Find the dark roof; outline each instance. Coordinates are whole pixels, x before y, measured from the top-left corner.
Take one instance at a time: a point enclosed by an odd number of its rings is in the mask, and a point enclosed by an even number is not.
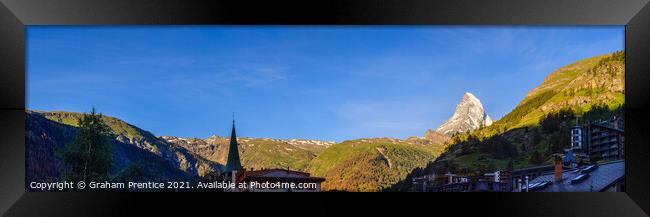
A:
[[[563,170],[563,178],[561,182],[554,182],[554,172],[546,173],[530,181],[529,180],[529,185],[550,181],[551,183],[545,187],[535,190],[539,192],[588,192],[592,191],[597,192],[602,191],[606,189],[624,178],[625,174],[625,160],[618,160],[599,164],[597,168],[590,172],[581,173],[582,169],[588,168],[586,166],[575,169]],[[588,174],[588,176],[583,177],[582,181],[572,184],[572,180],[583,174]]]
[[[512,174],[514,176],[525,174],[532,172],[543,171],[553,171],[554,167],[555,166],[551,164],[549,165],[543,165],[530,167],[519,169],[513,171]]]
[[[237,142],[235,129],[234,120],[233,121],[232,131],[231,133],[229,149],[227,161],[225,168],[225,169],[221,172],[226,173],[230,172],[234,170],[240,171],[243,169],[241,165],[240,159],[238,151],[238,144]]]

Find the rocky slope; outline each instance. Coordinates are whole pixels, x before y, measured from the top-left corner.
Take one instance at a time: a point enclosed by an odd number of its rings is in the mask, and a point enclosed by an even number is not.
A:
[[[239,137],[238,139],[241,162],[248,169],[252,168],[256,169],[265,168],[288,168],[295,170],[304,171],[307,167],[310,161],[324,150],[335,143],[316,140],[302,140],[296,139],[286,140],[262,138],[253,138]],[[182,138],[170,136],[160,137],[168,142],[185,148],[196,154],[214,162],[223,164],[227,161],[228,147],[230,137],[212,136],[206,139],[190,138]]]
[[[425,133],[424,139],[428,140],[431,142],[429,143],[438,144],[446,144],[450,141],[450,137],[446,135],[439,133],[430,129]]]
[[[144,176],[148,176],[152,180],[173,180],[179,178],[186,179],[204,175],[210,172],[217,171],[222,166],[196,155],[184,148],[167,142],[154,136],[148,132],[115,118],[104,116],[103,120],[111,129],[116,136],[112,142],[114,143],[113,164],[111,168],[111,173],[116,176],[125,169],[132,166],[136,166],[144,171]],[[26,167],[28,179],[39,180],[57,180],[62,165],[55,153],[57,149],[63,148],[67,144],[76,136],[76,120],[83,114],[71,112],[46,112],[26,111]]]
[[[462,133],[472,131],[482,127],[491,125],[493,121],[486,113],[480,100],[470,93],[466,92],[463,96],[461,100],[457,105],[454,113],[451,118],[440,126],[436,131],[437,132],[445,135],[450,136],[456,133]]]

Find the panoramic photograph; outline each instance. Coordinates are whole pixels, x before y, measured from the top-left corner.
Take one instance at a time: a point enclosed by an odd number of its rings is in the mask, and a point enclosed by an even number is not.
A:
[[[110,191],[123,192],[625,192],[625,79],[624,26],[274,26],[27,26],[26,34],[25,190],[29,192]]]

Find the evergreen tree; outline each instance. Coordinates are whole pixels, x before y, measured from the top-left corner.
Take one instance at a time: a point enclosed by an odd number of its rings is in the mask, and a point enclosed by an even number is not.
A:
[[[514,163],[512,159],[508,162],[507,166],[507,170],[509,171],[513,171],[514,169]]]
[[[487,166],[487,167],[484,172],[493,172],[497,170],[497,167],[494,161],[490,160]]]
[[[539,153],[540,152],[536,150],[532,153],[529,164],[538,165],[544,162],[544,157]]]
[[[78,131],[76,136],[73,141],[64,148],[60,153],[66,168],[63,177],[66,181],[106,181],[112,162],[112,143],[109,141],[112,136],[111,129],[103,122],[101,114],[97,114],[94,107],[90,114],[84,114],[78,121]]]

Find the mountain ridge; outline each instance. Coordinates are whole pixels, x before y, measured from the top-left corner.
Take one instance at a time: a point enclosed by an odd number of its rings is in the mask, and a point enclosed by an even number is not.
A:
[[[307,171],[317,176],[322,176],[327,179],[322,185],[323,190],[346,191],[380,191],[403,179],[413,169],[424,166],[428,162],[436,158],[445,146],[441,144],[436,144],[427,139],[414,137],[405,140],[390,138],[366,138],[341,142],[333,145],[314,158]]]
[[[25,166],[26,174],[25,180],[26,184],[33,181],[55,181],[59,179],[64,166],[62,160],[56,155],[57,151],[73,140],[77,132],[77,128],[74,126],[58,122],[48,119],[40,113],[34,112],[27,110],[25,118],[25,127],[26,162]],[[182,170],[175,164],[153,153],[130,144],[124,143],[112,137],[111,142],[113,145],[113,164],[109,170],[109,175],[118,180],[125,178],[132,180],[165,181],[175,180],[182,181],[192,181],[197,179],[192,175]],[[26,186],[27,191],[32,189]],[[134,174],[129,172],[138,171]]]
[[[465,92],[461,100],[457,105],[453,114],[448,120],[437,128],[436,132],[449,136],[458,133],[462,133],[472,131],[485,126],[490,126],[493,122],[492,118],[486,113],[480,100],[471,93]]]
[[[548,75],[541,84],[530,90],[515,108],[490,126],[478,129],[471,132],[454,135],[443,153],[425,167],[413,170],[406,179],[391,187],[392,190],[408,190],[411,186],[410,179],[429,174],[443,174],[447,172],[470,175],[499,170],[509,170],[553,163],[553,153],[560,153],[570,146],[570,127],[576,124],[577,119],[584,121],[594,121],[605,118],[619,117],[623,115],[624,99],[624,85],[625,53],[621,51],[580,60],[555,70]]]
[[[253,168],[288,168],[303,171],[314,157],[325,149],[334,143],[317,140],[305,140],[291,139],[287,140],[264,138],[237,137],[242,164],[248,169]],[[166,141],[186,148],[203,157],[217,163],[224,164],[227,160],[228,144],[231,138],[214,135],[205,139],[176,137],[172,136],[160,136]]]
[[[191,153],[184,148],[167,143],[159,139],[149,132],[127,123],[117,118],[102,115],[102,119],[110,128],[115,135],[114,142],[129,145],[156,155],[171,164],[175,167],[191,175],[200,176],[210,172],[216,171],[222,166],[213,163]],[[75,128],[77,127],[77,119],[81,117],[82,113],[58,111],[51,112],[37,111],[31,111],[27,110],[27,117],[41,117],[47,120]],[[25,127],[28,131],[31,128]]]

